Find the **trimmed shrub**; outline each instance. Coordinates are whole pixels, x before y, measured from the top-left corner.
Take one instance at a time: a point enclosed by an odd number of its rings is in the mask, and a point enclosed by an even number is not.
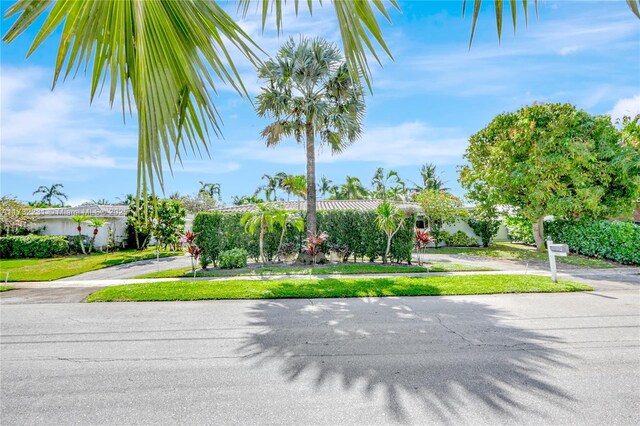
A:
[[[220,257],[219,261],[221,269],[229,269],[242,268],[247,266],[247,260],[248,254],[246,250],[239,248],[234,249],[230,250],[220,253]]]
[[[611,222],[603,220],[593,221],[576,221],[555,219],[555,221],[545,222],[545,232],[554,242],[567,244],[572,252],[594,257],[608,259],[627,264],[640,264],[640,226],[630,222]]]
[[[59,236],[49,236],[29,235],[27,236],[16,236],[0,237],[0,255],[4,258],[48,258],[57,255],[67,254],[69,250],[69,244],[65,237]]]
[[[523,243],[532,245],[536,243],[535,242],[533,235],[532,225],[530,221],[524,218],[518,217],[505,217],[505,225],[507,229],[510,240],[513,242]]]
[[[476,247],[479,245],[477,239],[469,236],[464,232],[459,230],[452,235],[447,232],[443,237],[441,237],[447,246],[458,247]]]

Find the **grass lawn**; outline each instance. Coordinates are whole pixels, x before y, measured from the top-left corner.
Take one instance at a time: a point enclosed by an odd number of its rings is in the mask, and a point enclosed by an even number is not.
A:
[[[473,266],[440,262],[435,262],[427,268],[418,266],[388,265],[369,263],[356,264],[352,263],[326,266],[306,267],[276,266],[262,266],[255,268],[246,268],[230,270],[215,269],[195,272],[197,277],[223,277],[244,275],[253,276],[292,275],[308,275],[343,274],[347,275],[356,274],[376,274],[409,273],[448,272],[473,271],[490,271],[494,269]],[[175,269],[142,275],[135,278],[159,278],[190,277],[194,276],[190,268],[179,268]]]
[[[476,256],[482,256],[507,259],[525,260],[548,261],[548,255],[546,251],[541,253],[537,252],[535,247],[518,244],[506,243],[501,242],[492,244],[489,248],[477,247],[446,247],[435,249],[428,249],[423,252],[426,254],[462,254]],[[559,263],[598,268],[608,268],[620,266],[614,262],[600,259],[590,258],[585,256],[574,254],[570,254],[566,257],[556,257],[556,261]]]
[[[8,286],[0,286],[0,292],[8,291],[10,290],[14,290],[15,288],[16,287]]]
[[[563,292],[592,290],[590,286],[568,281],[552,282],[550,278],[532,275],[469,275],[459,276],[392,277],[388,278],[356,278],[252,280],[184,281],[123,285],[104,288],[88,296],[86,300],[90,302],[103,301],[157,301],[223,299],[255,299],[345,297],[386,296],[455,295],[542,292]]]
[[[141,251],[133,250],[120,251],[108,254],[96,253],[87,256],[83,255],[59,257],[44,259],[0,259],[0,278],[4,279],[8,271],[9,275],[8,281],[14,282],[27,281],[49,281],[103,268],[110,266],[133,262],[135,261],[155,258],[155,248],[149,248]],[[161,252],[160,257],[172,256],[181,253],[171,252]]]

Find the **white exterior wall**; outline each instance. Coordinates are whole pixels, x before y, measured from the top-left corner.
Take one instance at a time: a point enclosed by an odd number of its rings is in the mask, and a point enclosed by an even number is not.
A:
[[[40,228],[44,226],[43,235],[55,235],[59,236],[78,235],[77,224],[69,218],[61,217],[42,217],[37,220],[34,228]],[[126,239],[126,217],[116,217],[114,218],[104,218],[108,222],[103,226],[98,229],[99,231],[96,237],[95,246],[97,248],[106,247],[109,234],[109,228],[113,229],[115,241],[119,243]],[[82,234],[86,235],[90,238],[93,234],[93,227],[86,223],[82,225]]]
[[[459,231],[463,232],[467,235],[471,237],[476,237],[479,246],[481,243],[481,239],[475,234],[473,230],[468,224],[466,220],[459,220],[451,225],[447,225],[443,226],[443,230],[446,230],[448,233],[453,234]],[[506,227],[502,221],[497,234],[493,239],[493,241],[503,242],[510,241]],[[442,247],[446,246],[445,242],[441,242],[438,246]],[[435,247],[435,243],[430,243],[427,247]]]

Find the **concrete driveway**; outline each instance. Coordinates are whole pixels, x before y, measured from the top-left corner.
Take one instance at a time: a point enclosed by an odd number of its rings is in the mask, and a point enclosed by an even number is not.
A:
[[[1,398],[1,424],[344,424],[638,424],[640,420],[640,286],[611,279],[593,293],[355,299],[84,304],[80,303],[4,305],[0,306]]]

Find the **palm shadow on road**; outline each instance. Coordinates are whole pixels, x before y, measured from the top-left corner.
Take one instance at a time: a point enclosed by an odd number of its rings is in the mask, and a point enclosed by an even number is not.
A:
[[[517,327],[518,322],[484,303],[452,298],[394,298],[376,299],[323,299],[282,302],[270,301],[256,304],[250,313],[260,332],[251,333],[239,351],[256,369],[274,364],[286,381],[306,384],[318,391],[329,388],[339,382],[343,392],[360,392],[363,398],[384,403],[384,410],[397,422],[409,422],[416,414],[416,404],[421,407],[417,411],[428,413],[441,422],[450,422],[461,418],[462,410],[469,403],[496,418],[516,420],[526,413],[544,418],[547,414],[533,408],[532,399],[564,409],[573,398],[553,383],[553,369],[570,369],[575,360],[573,356],[556,348],[561,341],[555,337]]]

